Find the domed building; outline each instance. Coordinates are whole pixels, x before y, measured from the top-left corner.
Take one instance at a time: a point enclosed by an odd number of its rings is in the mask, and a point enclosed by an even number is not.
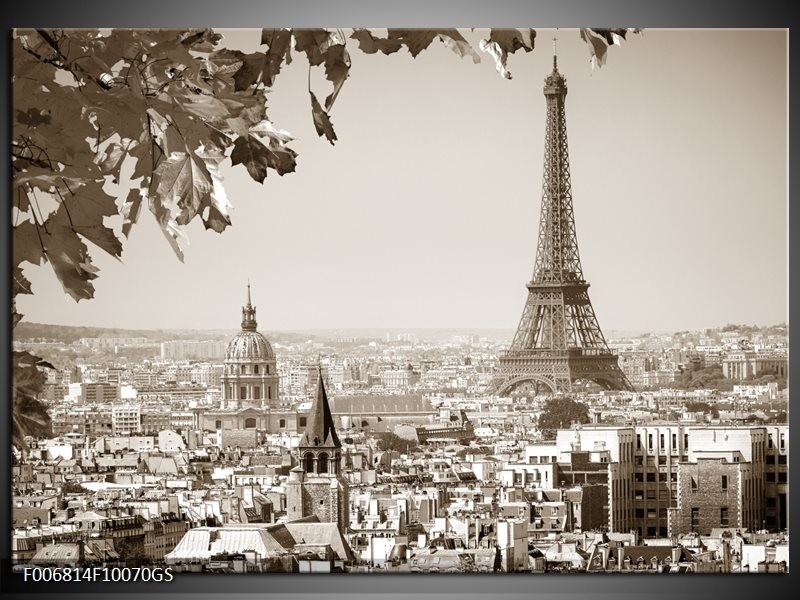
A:
[[[256,310],[251,301],[250,286],[248,282],[246,303],[242,308],[241,330],[230,341],[226,349],[223,374],[221,378],[222,396],[220,409],[206,411],[202,416],[203,430],[219,432],[222,447],[241,448],[252,447],[262,442],[266,433],[296,433],[305,429],[308,411],[281,405],[279,397],[279,381],[274,350],[266,337],[257,331]]]
[[[265,409],[277,407],[279,403],[278,396],[278,379],[275,354],[269,341],[257,330],[256,309],[251,303],[250,286],[248,282],[247,291],[247,303],[242,308],[241,330],[228,344],[226,351],[222,379],[223,407],[237,409],[249,407]]]

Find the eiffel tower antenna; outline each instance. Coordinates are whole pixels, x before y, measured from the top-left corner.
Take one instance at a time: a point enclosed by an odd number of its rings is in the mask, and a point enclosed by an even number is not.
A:
[[[547,389],[555,393],[572,391],[574,380],[593,381],[605,389],[632,390],[631,386],[618,364],[618,356],[611,352],[602,333],[588,294],[589,283],[584,279],[578,247],[573,206],[565,111],[566,79],[557,69],[556,45],[557,39],[554,35],[554,55],[553,70],[545,79],[544,92],[547,108],[541,208],[536,256],[532,279],[527,285],[528,295],[521,319],[509,350],[500,358],[491,389],[498,394],[507,394],[522,388]]]
[[[553,39],[553,62],[554,70],[557,70],[557,42],[558,28],[556,28]]]

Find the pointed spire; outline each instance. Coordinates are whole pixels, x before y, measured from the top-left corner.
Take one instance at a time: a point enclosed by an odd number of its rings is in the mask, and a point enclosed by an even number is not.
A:
[[[334,423],[324,384],[321,365],[318,368],[318,381],[317,392],[307,419],[307,426],[300,445],[316,447],[322,446],[340,448],[341,444],[335,429]]]
[[[242,318],[241,327],[243,331],[257,331],[256,313],[256,309],[252,306],[251,301],[250,283],[248,277],[247,286],[247,290],[246,305],[242,307]]]
[[[544,92],[546,96],[561,96],[565,95],[567,91],[566,82],[566,78],[558,71],[557,56],[557,40],[558,30],[557,28],[552,39],[553,43],[553,70],[545,79],[545,83]]]

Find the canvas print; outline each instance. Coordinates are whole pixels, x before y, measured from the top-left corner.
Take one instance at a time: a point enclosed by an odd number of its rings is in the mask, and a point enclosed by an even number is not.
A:
[[[60,568],[100,577],[169,580],[187,573],[775,573],[788,571],[788,35],[786,30],[534,29],[327,29],[20,29],[13,32],[12,239],[12,552],[16,567],[44,581]]]

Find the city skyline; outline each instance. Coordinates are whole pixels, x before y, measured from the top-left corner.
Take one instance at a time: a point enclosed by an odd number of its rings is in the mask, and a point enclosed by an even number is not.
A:
[[[131,328],[235,329],[246,277],[250,276],[261,329],[280,331],[354,329],[515,329],[534,261],[540,194],[544,108],[540,85],[551,64],[550,31],[540,29],[535,51],[508,59],[514,80],[501,80],[487,54],[478,66],[436,47],[414,59],[404,52],[388,57],[366,55],[352,48],[353,70],[332,117],[340,139],[333,149],[315,135],[307,106],[306,71],[299,62],[286,67],[270,99],[271,119],[297,137],[298,173],[269,177],[261,189],[240,169],[222,169],[234,209],[232,228],[221,235],[203,232],[199,223],[187,228],[186,264],[179,263],[146,211],[125,246],[121,264],[93,251],[100,272],[95,299],[77,304],[65,298],[49,266],[24,269],[36,294],[16,297],[18,309],[29,322]],[[567,113],[576,220],[582,260],[601,327],[605,330],[663,331],[694,330],[736,323],[771,325],[787,321],[786,35],[780,31],[646,31],[611,49],[606,66],[592,73],[576,30],[559,32],[559,64],[569,82]],[[251,31],[224,32],[232,46],[253,50]],[[436,152],[417,160],[419,147],[442,152],[437,165]],[[674,53],[653,62],[666,47]],[[758,286],[740,284],[757,276]],[[641,225],[649,217],[661,227]]]

